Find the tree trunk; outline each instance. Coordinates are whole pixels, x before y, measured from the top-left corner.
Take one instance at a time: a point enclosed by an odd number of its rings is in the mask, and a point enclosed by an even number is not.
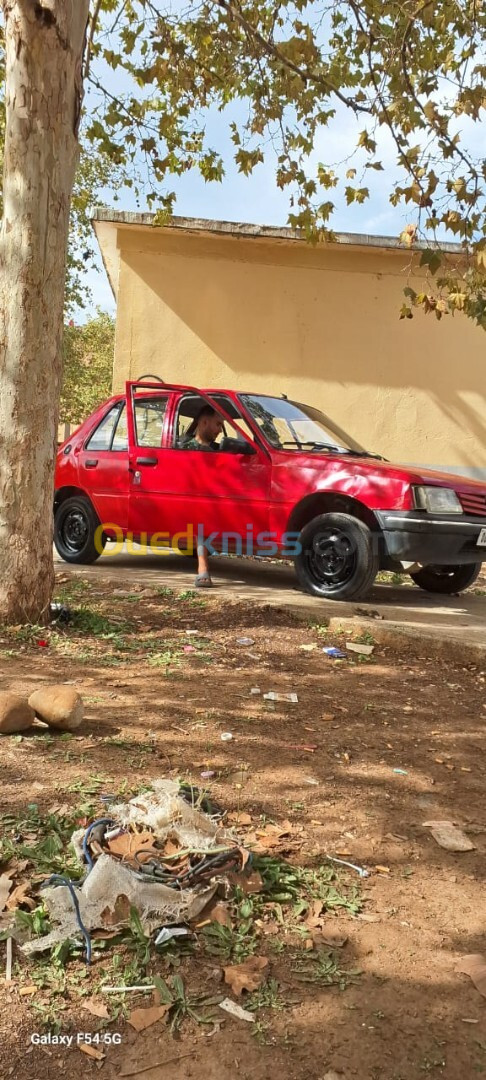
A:
[[[54,578],[52,555],[53,477],[62,368],[61,346],[66,255],[71,193],[78,156],[77,133],[82,91],[82,64],[89,0],[2,0],[5,22],[6,52],[6,131],[4,157],[4,207],[0,238],[0,622],[39,622],[47,616]]]

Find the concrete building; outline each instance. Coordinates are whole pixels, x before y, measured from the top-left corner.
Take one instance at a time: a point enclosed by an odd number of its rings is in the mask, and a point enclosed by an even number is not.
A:
[[[398,320],[405,285],[420,287],[418,258],[389,238],[340,233],[336,243],[310,246],[289,229],[177,218],[168,227],[152,227],[150,215],[95,210],[93,224],[118,307],[113,384],[116,392],[126,381],[150,372],[167,380],[205,387],[227,387],[287,396],[317,406],[362,445],[398,462],[428,464],[486,479],[486,335],[463,316],[444,317],[441,322],[418,311],[413,320]],[[445,250],[456,256],[459,249],[452,245]]]

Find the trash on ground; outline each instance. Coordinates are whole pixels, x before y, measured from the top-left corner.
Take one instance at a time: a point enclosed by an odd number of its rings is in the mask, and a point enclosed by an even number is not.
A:
[[[11,879],[7,874],[3,873],[0,877],[0,911],[3,911],[6,906],[12,887],[13,883]]]
[[[456,972],[468,975],[481,995],[486,998],[486,957],[481,954],[471,954],[463,957],[455,968]]]
[[[236,845],[236,841],[217,819],[222,813],[208,798],[189,785],[182,785],[170,780],[154,780],[152,790],[134,797],[128,803],[110,804],[110,816],[99,819],[73,834],[72,843],[80,864],[86,866],[87,872],[81,884],[58,875],[45,881],[44,897],[52,929],[48,934],[25,942],[22,947],[27,955],[42,951],[67,938],[83,936],[86,944],[87,960],[91,955],[90,931],[96,929],[116,929],[130,924],[130,907],[136,907],[144,931],[150,934],[162,926],[186,923],[198,916],[229,872],[242,869],[245,854]],[[105,843],[106,827],[118,824],[126,831],[119,837]]]
[[[174,928],[164,927],[158,933],[154,941],[155,946],[161,945],[179,937],[185,937],[191,934],[188,927],[172,927]]]
[[[374,651],[375,646],[356,642],[346,642],[346,650],[352,652],[362,655],[366,655],[367,656],[371,655]]]
[[[345,659],[348,655],[340,649],[336,647],[324,647],[323,652],[329,657],[333,659]]]
[[[183,647],[183,652],[186,653],[196,653],[196,651],[197,651],[195,647],[191,645],[186,645],[184,646]]]
[[[90,1044],[86,1043],[81,1043],[76,1047],[87,1056],[95,1060],[100,1062],[104,1060],[106,1056],[106,1054]]]
[[[345,866],[356,871],[359,875],[359,876],[364,878],[369,876],[369,871],[363,868],[339,858],[329,856],[328,854],[324,856],[328,861]]]
[[[71,610],[67,607],[60,603],[56,603],[52,602],[49,607],[50,608],[51,622],[54,623],[63,623],[65,624],[71,621],[72,615]]]
[[[290,693],[286,693],[268,692],[263,695],[265,700],[282,702],[286,702],[298,703],[298,695],[292,692]]]
[[[230,732],[223,732],[220,737],[221,741],[225,742],[233,740],[233,734]]]
[[[251,687],[250,694],[253,695],[260,695],[261,693],[261,689],[258,687],[253,687],[252,689]]]
[[[461,829],[457,828],[451,821],[431,821],[423,823],[424,827],[430,828],[431,833],[438,845],[446,850],[453,852],[465,852],[475,850],[475,846]]]
[[[309,777],[304,779],[304,783],[305,783],[312,786],[319,786],[319,780],[316,779],[311,777]]]
[[[214,778],[216,774],[215,771],[211,770],[207,770],[200,773],[200,777],[203,779],[210,779]]]
[[[408,775],[408,771],[402,768],[394,768],[393,771],[395,774],[404,776]]]
[[[219,1007],[232,1016],[237,1019],[243,1020],[255,1024],[256,1018],[254,1014],[244,1009],[230,998],[227,998],[219,1003]]]
[[[255,643],[254,639],[247,637],[236,638],[236,643],[241,646],[250,646],[250,647],[255,644]]]
[[[299,647],[300,650],[310,652],[315,650],[319,647],[317,643],[307,643],[305,644],[301,644]]]
[[[83,1010],[88,1012],[92,1015],[102,1019],[109,1019],[110,1015],[107,1007],[104,1003],[95,1001],[95,1000],[91,998],[82,1002],[81,1007]]]
[[[232,990],[239,997],[244,990],[251,992],[259,988],[265,978],[265,973],[269,963],[268,958],[254,956],[237,965],[224,967],[224,981]]]

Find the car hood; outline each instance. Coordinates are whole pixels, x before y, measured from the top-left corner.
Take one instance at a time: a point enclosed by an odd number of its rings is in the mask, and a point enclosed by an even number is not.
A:
[[[354,456],[312,453],[299,455],[300,464],[309,469],[321,471],[323,464],[339,466],[340,470],[348,472],[356,472],[360,475],[379,478],[383,481],[387,478],[401,481],[410,484],[417,484],[441,486],[456,490],[486,493],[486,482],[481,481],[451,473],[422,467],[418,465],[397,464],[383,461],[375,458]]]

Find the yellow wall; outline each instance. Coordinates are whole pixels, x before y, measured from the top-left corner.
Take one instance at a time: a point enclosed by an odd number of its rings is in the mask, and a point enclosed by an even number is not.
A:
[[[463,317],[446,317],[440,322],[419,312],[412,321],[397,319],[409,273],[410,255],[404,251],[337,246],[310,247],[303,242],[242,238],[131,226],[118,227],[120,258],[114,388],[121,389],[126,378],[135,378],[148,372],[161,375],[165,380],[282,394],[318,406],[360,443],[396,461],[455,467],[467,472],[486,471],[486,336]]]

